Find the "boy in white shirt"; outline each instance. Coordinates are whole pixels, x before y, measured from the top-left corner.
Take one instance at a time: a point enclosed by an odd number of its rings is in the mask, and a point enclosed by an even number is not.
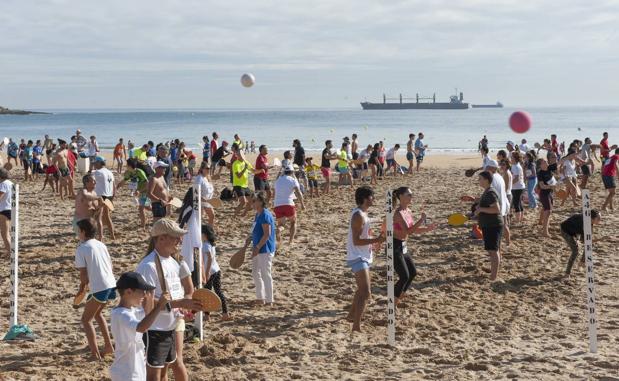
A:
[[[75,264],[80,273],[80,283],[78,295],[85,293],[86,288],[89,284],[90,292],[81,319],[93,360],[100,360],[102,356],[113,353],[113,349],[106,321],[103,315],[103,311],[108,301],[115,299],[116,295],[115,289],[116,283],[113,273],[110,255],[105,245],[94,238],[97,231],[97,224],[93,219],[87,218],[77,222],[78,231],[80,242],[75,255]],[[97,321],[103,337],[105,345],[103,352],[98,351],[95,328],[92,322],[93,318]]]
[[[110,370],[111,381],[123,380],[140,381],[146,381],[146,363],[142,333],[146,331],[155,320],[159,312],[164,309],[170,298],[168,293],[163,294],[159,299],[157,305],[154,307],[154,286],[147,283],[139,273],[133,272],[128,272],[121,275],[116,284],[116,289],[120,295],[120,304],[111,311],[111,328],[115,343],[115,358]],[[145,316],[145,310],[150,311]]]

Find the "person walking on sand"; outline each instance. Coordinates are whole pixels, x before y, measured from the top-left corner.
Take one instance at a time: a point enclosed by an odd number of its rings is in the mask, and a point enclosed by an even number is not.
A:
[[[491,265],[490,276],[490,280],[494,282],[497,278],[501,262],[500,247],[501,238],[503,231],[504,218],[501,215],[501,201],[500,196],[497,191],[492,185],[494,179],[494,175],[487,171],[483,171],[478,175],[479,179],[479,185],[484,189],[474,213],[478,218],[478,222],[483,234],[484,248],[488,253]]]
[[[117,173],[122,174],[123,164],[127,159],[127,149],[125,145],[124,146],[123,138],[120,138],[114,149],[113,154],[113,159],[117,166]]]
[[[613,199],[615,195],[616,187],[616,178],[619,172],[619,148],[614,150],[614,155],[605,160],[602,165],[602,178],[605,189],[609,192],[602,206],[602,210],[606,211],[608,207],[612,212],[614,210],[613,205]]]
[[[298,181],[294,176],[294,169],[289,166],[284,169],[284,173],[274,183],[274,211],[277,221],[277,226],[276,235],[278,243],[281,242],[281,234],[280,229],[283,229],[287,222],[290,222],[290,228],[289,245],[291,245],[295,237],[297,227],[296,212],[294,198],[298,199],[303,211],[305,208],[303,195],[300,189],[300,185]]]
[[[352,332],[361,332],[361,323],[366,307],[367,303],[371,296],[370,266],[373,260],[373,252],[372,245],[381,243],[385,241],[385,237],[382,233],[377,237],[371,237],[370,226],[370,219],[368,215],[369,208],[373,205],[374,197],[374,191],[368,186],[361,186],[355,190],[355,202],[357,207],[352,210],[351,215],[347,238],[347,250],[346,260],[347,264],[351,269],[355,278],[356,288],[353,298],[351,308],[346,319],[353,323],[352,328]]]
[[[12,201],[13,182],[9,180],[10,174],[6,169],[0,167],[0,233],[4,246],[4,252],[8,259],[11,255],[11,233]]]
[[[106,163],[104,158],[100,156],[97,156],[94,161],[94,166],[95,170],[92,173],[95,179],[95,193],[104,200],[113,201],[115,193],[115,181],[113,173],[105,167]],[[112,212],[110,208],[105,206],[101,208],[101,213],[99,214],[98,229],[98,238],[101,242],[103,239],[103,225],[107,226],[112,240],[115,240],[115,234],[114,227],[111,216]]]
[[[116,298],[116,293],[115,289],[116,283],[113,273],[110,255],[105,245],[94,238],[97,231],[96,222],[90,218],[86,218],[77,222],[78,231],[80,242],[75,254],[75,265],[80,274],[80,282],[78,294],[84,293],[87,285],[90,291],[81,319],[90,350],[92,359],[99,360],[104,356],[114,352],[106,321],[103,315],[103,310],[107,302]],[[100,352],[97,345],[95,328],[91,321],[95,318],[104,340],[105,346],[103,352]]]
[[[428,147],[428,146],[423,143],[424,135],[422,132],[419,132],[417,140],[415,141],[416,163],[416,171],[419,172],[421,163],[422,163],[425,156],[425,153]]]
[[[333,144],[331,140],[325,140],[325,147],[322,151],[321,156],[321,172],[325,181],[323,185],[323,194],[329,194],[331,187],[331,182],[330,178],[331,174],[331,160],[337,159],[337,155],[332,153]]]
[[[348,142],[343,142],[340,150],[337,155],[338,159],[337,168],[339,175],[338,183],[336,189],[339,189],[339,187],[345,185],[346,182],[350,183],[351,189],[354,187],[354,181],[350,170],[350,166],[347,152],[349,144]]]
[[[574,214],[562,222],[560,226],[561,234],[571,251],[571,255],[569,257],[565,273],[568,277],[570,274],[574,263],[580,253],[582,252],[581,263],[584,263],[585,259],[584,249],[583,252],[578,248],[577,237],[580,236],[581,240],[584,240],[584,221],[582,213],[579,214]],[[591,211],[591,224],[594,225],[600,224],[601,220],[601,215],[597,210],[593,209]]]
[[[181,229],[177,223],[167,218],[162,218],[154,223],[150,232],[151,240],[147,249],[148,253],[137,266],[136,272],[142,275],[147,283],[154,286],[155,303],[158,303],[159,299],[164,294],[163,289],[170,293],[170,301],[167,305],[165,310],[160,312],[144,336],[144,340],[146,347],[147,381],[157,381],[167,379],[168,366],[172,368],[175,380],[188,380],[186,368],[177,365],[176,337],[177,317],[180,313],[179,309],[194,310],[202,310],[201,302],[184,297],[185,293],[181,280],[181,265],[172,257],[178,250],[178,246],[186,230]]]
[[[539,200],[542,205],[542,209],[540,211],[539,225],[542,225],[541,232],[542,236],[546,237],[550,237],[549,230],[549,223],[553,205],[553,191],[557,184],[557,182],[553,175],[548,163],[544,158],[539,158],[537,164],[539,170],[537,174],[538,185],[540,189]]]
[[[252,275],[255,287],[256,299],[254,303],[256,306],[271,305],[274,303],[274,288],[272,274],[272,263],[277,247],[275,233],[276,229],[274,217],[267,208],[266,200],[263,192],[257,192],[254,196],[252,201],[256,213],[252,230],[246,240],[245,245],[246,250],[251,243],[252,249],[251,255],[252,263]]]
[[[101,197],[95,192],[96,180],[92,174],[87,174],[82,177],[83,188],[77,193],[75,200],[75,210],[73,220],[73,227],[76,234],[78,234],[77,223],[82,220],[92,218],[96,216],[96,214],[101,207]]]
[[[249,176],[254,173],[254,168],[245,158],[242,149],[235,146],[235,152],[236,158],[233,163],[231,169],[232,169],[233,183],[233,189],[239,201],[238,205],[235,209],[235,216],[238,216],[242,212],[243,217],[251,208],[251,203],[246,198],[251,196],[251,192],[249,188]]]
[[[255,165],[256,173],[253,178],[254,186],[255,191],[265,191],[267,202],[270,202],[271,196],[271,186],[268,179],[269,177],[268,172],[269,168],[268,159],[268,149],[266,145],[260,145],[259,150],[259,155],[257,156]]]
[[[414,221],[411,210],[409,209],[412,199],[412,190],[408,187],[404,186],[396,189],[393,193],[393,204],[399,204],[395,210],[393,218],[394,236],[393,244],[394,248],[393,256],[394,268],[399,277],[394,289],[395,301],[396,306],[402,301],[407,291],[410,287],[417,273],[415,265],[413,260],[407,249],[407,240],[409,235],[429,232],[437,228],[436,224],[422,227],[426,221],[426,216],[423,211],[418,221]]]
[[[68,164],[68,154],[69,154],[66,141],[58,138],[59,148],[55,155],[54,154],[53,165],[57,168],[60,175],[59,190],[59,195],[61,200],[64,200],[65,196],[69,196],[71,187],[71,190],[73,186],[73,182]]]
[[[148,196],[151,201],[151,206],[153,218],[153,222],[168,215],[168,205],[172,198],[169,191],[164,177],[165,171],[168,166],[167,164],[161,161],[157,161],[154,165],[155,169],[155,175],[149,179],[148,186]]]
[[[410,133],[412,134],[409,134],[409,139],[406,146],[406,158],[409,164],[408,171],[407,173],[412,175],[413,173],[414,168],[415,150],[415,134]]]

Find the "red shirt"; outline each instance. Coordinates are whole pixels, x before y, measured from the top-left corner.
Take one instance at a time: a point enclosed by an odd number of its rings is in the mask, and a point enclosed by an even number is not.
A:
[[[606,161],[605,162],[603,167],[602,168],[602,175],[605,176],[613,176],[613,177],[617,175],[616,164],[619,159],[619,155],[615,154]]]
[[[610,149],[608,143],[608,139],[602,139],[600,143],[600,149],[601,157],[604,158],[608,158],[610,154]]]
[[[211,156],[214,155],[215,152],[218,148],[218,144],[216,140],[214,138],[210,143],[210,152]]]
[[[554,141],[551,141],[551,149],[554,153],[558,154],[559,150],[558,149],[558,142],[556,140],[552,140]]]
[[[256,160],[255,169],[262,169],[265,171],[262,173],[256,174],[255,176],[263,180],[267,180],[268,178],[268,160],[266,156],[261,154],[259,154]]]

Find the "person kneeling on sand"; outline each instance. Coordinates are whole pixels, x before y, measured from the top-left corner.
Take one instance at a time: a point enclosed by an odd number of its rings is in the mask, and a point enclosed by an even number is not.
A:
[[[371,295],[370,272],[370,266],[373,260],[372,245],[384,242],[385,238],[382,233],[377,237],[372,238],[370,235],[370,220],[368,216],[368,208],[373,205],[374,195],[373,190],[368,186],[361,186],[355,192],[355,200],[357,207],[352,211],[350,224],[347,239],[347,253],[346,260],[348,265],[353,271],[357,288],[354,294],[351,308],[346,320],[353,321],[352,331],[361,332],[361,321],[368,301]]]
[[[148,330],[160,312],[165,309],[165,305],[170,301],[169,293],[162,294],[155,306],[154,301],[154,286],[147,283],[141,275],[135,272],[128,272],[121,275],[116,284],[116,289],[120,296],[120,304],[111,311],[111,330],[115,342],[114,361],[110,369],[110,374],[112,381],[142,381],[146,380],[146,364],[142,334]]]
[[[580,252],[576,238],[580,236],[581,240],[584,240],[584,219],[582,214],[574,214],[560,224],[561,234],[571,250],[571,254],[568,260],[567,266],[565,274],[569,276],[574,263]],[[591,211],[591,222],[593,226],[601,223],[601,215],[597,210],[593,209]],[[581,264],[585,261],[584,251],[581,258]]]
[[[114,349],[112,345],[106,321],[102,312],[108,301],[117,298],[114,288],[116,284],[112,269],[111,259],[106,246],[94,238],[97,231],[97,224],[91,217],[77,222],[80,244],[77,248],[75,256],[75,264],[80,274],[80,283],[78,295],[83,293],[89,284],[91,294],[88,297],[81,320],[88,342],[91,354],[93,359],[100,360],[101,356],[113,353]],[[93,318],[98,322],[105,344],[104,352],[100,353],[97,346],[96,333],[92,322]]]

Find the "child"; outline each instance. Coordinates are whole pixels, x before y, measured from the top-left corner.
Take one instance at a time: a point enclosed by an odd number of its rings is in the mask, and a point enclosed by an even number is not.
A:
[[[316,196],[317,198],[319,195],[318,185],[317,181],[319,174],[321,170],[319,166],[312,163],[312,158],[308,157],[305,161],[306,161],[305,169],[308,177],[309,193],[310,197]]]
[[[580,236],[583,241],[584,239],[584,223],[582,214],[575,214],[570,217],[561,223],[561,234],[571,250],[571,254],[566,269],[566,276],[569,276],[573,265],[579,253],[579,248],[575,237]],[[601,221],[601,215],[597,210],[593,209],[591,211],[591,221],[592,225],[598,225]],[[584,263],[585,257],[583,251],[581,262]]]
[[[128,272],[121,275],[116,284],[116,289],[120,295],[120,304],[111,311],[111,328],[115,343],[115,358],[110,370],[111,381],[123,380],[140,381],[146,380],[146,365],[142,333],[147,331],[155,320],[159,312],[164,309],[166,304],[171,300],[168,293],[163,294],[155,307],[153,290],[156,288],[145,281],[141,274],[134,272]],[[145,317],[145,310],[149,312]]]
[[[116,284],[112,269],[110,256],[105,245],[94,238],[97,231],[97,225],[95,221],[89,218],[81,220],[76,223],[78,231],[80,242],[75,255],[75,263],[80,273],[80,285],[78,294],[82,293],[89,284],[91,293],[88,297],[81,320],[88,342],[91,353],[93,359],[100,360],[102,356],[113,353],[114,349],[112,345],[107,325],[102,312],[108,301],[116,298],[115,288]],[[95,329],[92,321],[93,317],[97,322],[105,343],[104,351],[100,353],[97,346]]]
[[[222,321],[233,320],[228,312],[226,299],[221,289],[221,271],[216,259],[216,251],[215,246],[216,236],[213,227],[207,224],[203,224],[201,229],[203,242],[202,251],[204,266],[204,270],[202,275],[203,279],[204,287],[215,292],[220,298],[222,305]]]
[[[293,166],[292,159],[292,155],[291,151],[285,151],[284,154],[284,158],[281,162],[281,167],[280,171],[277,176],[277,178],[278,178],[283,175],[284,169]]]

